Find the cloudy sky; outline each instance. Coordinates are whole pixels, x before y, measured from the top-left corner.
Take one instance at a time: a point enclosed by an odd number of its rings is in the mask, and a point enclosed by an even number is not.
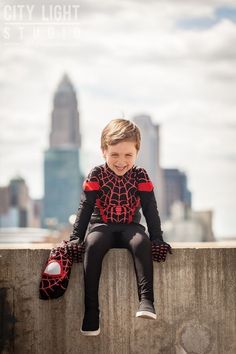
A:
[[[163,167],[177,167],[188,174],[189,187],[193,194],[193,206],[195,210],[214,209],[214,229],[216,236],[236,235],[236,133],[236,6],[234,0],[162,0],[146,0],[56,1],[39,1],[1,1],[0,14],[0,123],[0,186],[7,185],[10,179],[18,174],[25,178],[33,198],[40,198],[43,194],[43,152],[48,146],[53,94],[64,72],[68,73],[77,91],[83,140],[83,155],[82,166],[85,174],[93,165],[103,161],[99,152],[99,137],[101,130],[109,120],[123,115],[129,119],[140,113],[149,114],[154,122],[161,124],[161,163]],[[20,9],[19,4],[25,4]]]

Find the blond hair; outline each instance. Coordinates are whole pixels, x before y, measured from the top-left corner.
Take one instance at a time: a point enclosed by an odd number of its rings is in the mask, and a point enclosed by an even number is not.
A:
[[[137,125],[130,121],[125,119],[113,119],[106,125],[102,132],[101,137],[101,148],[102,150],[106,149],[109,145],[114,145],[121,142],[126,141],[133,141],[138,152],[140,148],[141,136],[141,135],[140,131]]]

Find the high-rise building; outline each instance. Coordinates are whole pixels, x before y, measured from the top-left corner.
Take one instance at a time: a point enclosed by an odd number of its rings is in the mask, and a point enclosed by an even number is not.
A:
[[[162,170],[160,166],[160,144],[159,129],[159,125],[153,123],[151,117],[145,114],[137,115],[133,118],[134,123],[140,128],[141,134],[141,147],[137,159],[137,164],[146,169],[154,185],[154,190],[158,205],[158,209],[161,217],[162,217],[164,208],[164,203],[165,201],[163,192],[164,192],[163,184],[164,182],[163,177]]]
[[[9,186],[5,186],[7,187],[0,187],[0,214],[4,214],[7,213],[10,207],[10,197]]]
[[[160,163],[160,126],[153,123],[151,117],[145,114],[134,116],[133,121],[137,124],[141,131],[141,148],[138,155],[137,163],[146,169],[154,185],[154,189],[158,205],[160,215],[163,220],[167,219],[170,215],[170,209],[172,204],[176,201],[184,202],[187,206],[191,207],[191,194],[187,188],[187,178],[185,174],[177,169],[162,169]]]
[[[54,96],[53,103],[53,108],[51,120],[50,144],[50,148],[55,148],[70,147],[77,148],[81,147],[81,140],[79,120],[78,104],[75,90],[68,76],[65,74],[59,84]]]
[[[25,227],[29,226],[29,219],[31,208],[29,192],[28,186],[27,186],[25,181],[22,177],[18,176],[10,180],[9,186],[0,188],[0,198],[1,202],[0,215],[0,227]]]
[[[79,116],[77,98],[74,88],[68,76],[64,75],[54,95],[52,116],[50,138],[50,145],[49,149],[45,151],[44,160],[44,192],[43,215],[42,223],[44,227],[48,227],[52,225],[56,228],[60,226],[69,224],[69,217],[76,212],[79,205],[81,189],[80,154],[81,139],[79,127]]]
[[[15,207],[18,209],[19,217],[19,227],[24,227],[28,226],[28,220],[29,204],[30,200],[28,187],[26,184],[24,179],[20,177],[11,180],[10,183],[9,187],[10,193],[10,202],[11,206]]]
[[[165,189],[165,196],[166,200],[164,213],[165,217],[166,218],[170,217],[171,213],[171,207],[174,203],[175,202],[179,201],[184,203],[187,207],[191,207],[191,192],[188,190],[187,185],[187,178],[185,173],[180,171],[180,170],[173,168],[171,169],[164,169]]]

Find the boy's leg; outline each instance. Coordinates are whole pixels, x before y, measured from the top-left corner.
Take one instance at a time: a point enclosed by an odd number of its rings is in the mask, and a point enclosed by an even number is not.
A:
[[[112,235],[109,230],[108,225],[102,224],[94,224],[89,230],[85,238],[85,249],[83,267],[84,265],[84,293],[85,311],[81,331],[83,335],[91,336],[95,336],[100,333],[99,318],[99,300],[98,296],[99,284],[103,258],[106,253],[112,246]]]
[[[154,303],[153,278],[153,264],[151,250],[151,243],[149,238],[141,226],[134,224],[130,224],[125,226],[125,227],[121,234],[122,238],[121,240],[124,246],[131,252],[134,264],[135,271],[136,275],[138,292],[139,301],[146,299]]]
[[[139,300],[140,302],[138,311],[136,313],[136,317],[146,318],[151,319],[156,319],[156,314],[154,304],[153,277],[153,267],[151,247],[151,243],[149,238],[145,232],[142,226],[135,224],[130,224],[125,227],[122,233],[122,240],[123,242],[131,253],[133,258],[137,281],[138,293]]]
[[[112,232],[110,232],[108,225],[102,224],[94,224],[90,229],[85,239],[85,249],[83,266],[84,268],[84,274],[85,310],[90,309],[99,309],[99,301],[98,297],[99,283],[101,272],[102,266],[102,262],[105,255],[112,246],[113,238]]]

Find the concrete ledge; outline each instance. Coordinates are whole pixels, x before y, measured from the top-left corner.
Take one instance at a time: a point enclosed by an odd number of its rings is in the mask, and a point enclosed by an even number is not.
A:
[[[46,301],[38,300],[38,285],[42,268],[48,256],[50,244],[11,249],[12,245],[1,245],[0,258],[0,352],[4,354],[8,353],[21,354],[66,354],[89,353],[114,354],[118,353],[147,354],[236,354],[236,276],[236,245],[220,245],[216,243],[198,243],[184,244],[170,243],[173,247],[173,254],[169,255],[165,263],[154,263],[154,278],[155,304],[158,317],[155,321],[135,318],[138,302],[136,279],[131,255],[124,249],[111,249],[104,258],[99,291],[101,314],[101,334],[97,337],[92,338],[82,336],[79,330],[83,316],[83,264],[74,264],[68,289],[64,297],[56,300]]]
[[[171,246],[175,249],[175,248],[179,248],[183,249],[188,248],[236,248],[236,241],[220,241],[216,242],[170,242]],[[56,245],[58,245],[55,243],[22,243],[17,244],[13,243],[0,243],[0,250],[3,249],[50,249]]]

